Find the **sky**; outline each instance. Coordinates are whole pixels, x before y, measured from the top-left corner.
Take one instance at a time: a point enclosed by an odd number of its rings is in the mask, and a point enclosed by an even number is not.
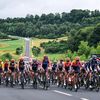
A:
[[[40,15],[44,13],[46,14],[51,13],[57,13],[68,12],[73,9],[86,9],[93,10],[97,9],[100,10],[100,0],[0,0],[0,18],[4,18],[11,17],[11,18],[18,17],[24,17],[28,14],[36,15],[36,14]]]

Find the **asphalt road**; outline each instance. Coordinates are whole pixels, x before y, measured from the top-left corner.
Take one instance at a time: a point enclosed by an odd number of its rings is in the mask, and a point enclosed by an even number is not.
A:
[[[26,57],[30,57],[30,39],[29,38],[25,38],[26,43],[25,46],[25,55]]]
[[[39,89],[32,89],[32,87],[28,87],[23,90],[17,87],[11,88],[6,88],[1,86],[0,89],[0,100],[100,100],[100,92],[96,93],[98,92],[92,91],[87,91],[83,89],[81,89],[77,92],[71,91],[67,89],[68,90],[62,89],[64,88],[59,88],[56,86],[51,86],[49,90],[44,90],[40,87],[37,88]]]

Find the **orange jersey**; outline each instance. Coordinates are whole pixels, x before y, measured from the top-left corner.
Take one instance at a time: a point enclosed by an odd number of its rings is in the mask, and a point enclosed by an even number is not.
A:
[[[77,66],[80,67],[82,66],[80,60],[79,62],[73,61],[72,64],[72,66],[77,67]]]
[[[71,65],[71,62],[65,62],[64,64],[65,68],[68,67],[72,66]]]

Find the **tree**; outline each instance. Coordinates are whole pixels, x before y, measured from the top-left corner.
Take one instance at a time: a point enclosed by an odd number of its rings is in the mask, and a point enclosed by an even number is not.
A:
[[[38,21],[40,17],[38,16],[40,15],[35,15],[35,20]]]
[[[100,41],[100,22],[99,25],[98,23],[94,29],[93,34],[91,34],[89,44],[90,42],[90,46],[91,45],[97,46],[97,45]]]
[[[96,49],[97,50],[97,54],[100,54],[100,43],[99,43]]]
[[[88,57],[90,53],[90,47],[88,46],[88,42],[81,41],[80,45],[79,46],[78,54],[80,55],[84,55],[83,54],[87,56],[85,57]]]
[[[61,16],[58,12],[57,14],[56,12],[55,17],[54,19],[56,24],[60,24],[61,22]]]
[[[98,10],[94,10],[96,11],[91,11],[91,16],[94,17],[100,16],[100,11]]]
[[[53,13],[51,13],[47,15],[47,21],[46,19],[47,23],[48,24],[54,24],[54,20],[55,16]]]
[[[91,49],[90,54],[97,54],[97,52],[96,48],[92,47],[91,47],[90,51]]]
[[[46,19],[46,14],[42,14],[40,18],[41,21],[45,21]]]

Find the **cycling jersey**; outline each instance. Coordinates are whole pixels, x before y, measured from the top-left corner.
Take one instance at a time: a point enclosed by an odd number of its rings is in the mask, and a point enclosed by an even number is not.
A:
[[[64,63],[65,69],[67,72],[68,72],[70,68],[71,64],[71,62],[66,62]]]
[[[55,71],[57,67],[57,64],[53,64],[52,69],[52,71]]]
[[[22,71],[24,70],[24,65],[26,64],[22,61],[20,61],[19,64],[19,70]]]
[[[93,72],[96,68],[98,63],[97,60],[97,59],[91,59],[90,61],[90,65],[91,65]]]
[[[35,73],[38,69],[38,64],[37,63],[33,63],[32,65],[32,69]]]
[[[11,62],[10,65],[9,69],[13,72],[15,71],[15,62]]]
[[[80,61],[76,62],[75,60],[73,63],[72,61],[72,66],[77,67],[77,66],[80,67],[82,66]]]
[[[77,61],[73,61],[72,64],[72,66],[75,72],[80,72],[80,67],[82,67],[81,63],[79,62],[81,61],[75,62]]]
[[[8,67],[9,65],[7,61],[5,64],[4,62],[4,71],[8,71]]]
[[[63,69],[63,63],[59,63],[58,66],[58,68],[61,72]]]
[[[49,65],[49,61],[47,60],[43,60],[42,65],[43,69],[46,70],[47,69]]]

